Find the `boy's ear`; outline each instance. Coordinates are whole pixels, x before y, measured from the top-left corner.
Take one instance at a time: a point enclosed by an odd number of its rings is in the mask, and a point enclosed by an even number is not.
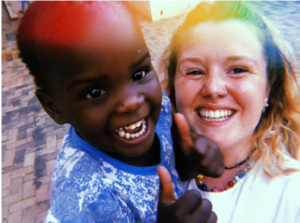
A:
[[[56,123],[61,125],[67,123],[66,119],[64,118],[62,113],[60,111],[55,102],[50,95],[43,90],[41,89],[37,89],[35,93],[35,94],[39,101],[42,106],[46,112]]]

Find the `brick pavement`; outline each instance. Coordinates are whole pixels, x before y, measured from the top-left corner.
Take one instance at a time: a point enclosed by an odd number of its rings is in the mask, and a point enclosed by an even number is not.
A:
[[[68,125],[61,126],[52,121],[43,110],[34,95],[35,88],[33,84],[32,79],[24,65],[18,57],[15,41],[8,41],[6,35],[14,32],[18,24],[18,20],[2,24],[2,51],[3,59],[8,61],[2,61],[2,222],[12,223],[17,222],[34,223],[43,222],[45,218],[50,204],[49,197],[49,188],[56,157],[63,137]],[[285,37],[291,42],[296,51],[296,55],[299,62],[300,54],[300,24],[296,23],[300,20],[300,4],[297,2],[256,2],[255,5],[266,14],[283,33]],[[160,57],[170,38],[174,30],[180,22],[184,20],[184,15],[179,16],[155,22],[151,22],[138,15],[138,18],[145,36],[146,42],[149,48],[154,66],[157,70]]]

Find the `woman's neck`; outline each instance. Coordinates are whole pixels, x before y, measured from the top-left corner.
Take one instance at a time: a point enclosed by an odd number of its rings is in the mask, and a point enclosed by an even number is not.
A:
[[[228,184],[230,182],[234,180],[239,171],[241,172],[242,171],[246,169],[247,161],[243,162],[248,157],[251,152],[251,148],[250,144],[246,145],[240,145],[235,147],[227,148],[220,148],[223,154],[224,160],[224,165],[228,168],[223,171],[223,173],[220,178],[216,178],[204,177],[204,178],[200,180],[207,185],[208,189],[209,190],[210,190],[214,188],[225,188]],[[230,168],[236,166],[235,168],[230,169]],[[242,164],[238,165],[236,165],[240,163],[242,162]]]
[[[223,152],[224,162],[225,169],[232,169],[232,167],[239,166],[240,166],[245,163],[244,161],[248,158],[251,151],[247,152],[243,153],[244,152],[238,153],[240,152],[235,152],[235,155],[231,155],[224,153]]]

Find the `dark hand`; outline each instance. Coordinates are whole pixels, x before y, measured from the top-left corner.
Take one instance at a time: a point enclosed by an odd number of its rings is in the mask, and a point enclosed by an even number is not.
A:
[[[215,178],[220,176],[223,172],[224,168],[224,164],[223,155],[217,146],[213,143],[207,138],[203,136],[198,135],[194,132],[190,132],[189,126],[184,116],[179,113],[173,114],[177,126],[181,141],[181,147],[183,152],[192,163],[194,167],[197,171],[203,175]]]
[[[177,223],[181,222],[186,223],[192,222],[203,223],[213,223],[217,222],[217,218],[216,214],[212,210],[212,204],[208,200],[202,199],[201,194],[195,190],[188,191],[181,197],[176,201],[173,191],[173,186],[171,177],[167,169],[161,165],[157,169],[160,179],[160,191],[158,207],[157,216],[157,223],[164,223],[168,222]]]

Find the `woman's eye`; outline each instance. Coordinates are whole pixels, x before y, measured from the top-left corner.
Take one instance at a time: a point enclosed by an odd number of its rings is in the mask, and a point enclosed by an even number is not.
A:
[[[91,90],[87,93],[86,98],[90,99],[94,99],[100,97],[106,93],[103,89],[100,89],[96,88]]]
[[[247,70],[242,68],[235,68],[231,70],[230,73],[235,74],[244,73],[242,72],[247,72]]]
[[[191,71],[186,73],[186,75],[200,75],[205,74],[201,71],[197,70],[193,71]]]
[[[146,76],[146,72],[147,71],[144,70],[136,72],[133,76],[133,80],[136,81],[141,79]]]

